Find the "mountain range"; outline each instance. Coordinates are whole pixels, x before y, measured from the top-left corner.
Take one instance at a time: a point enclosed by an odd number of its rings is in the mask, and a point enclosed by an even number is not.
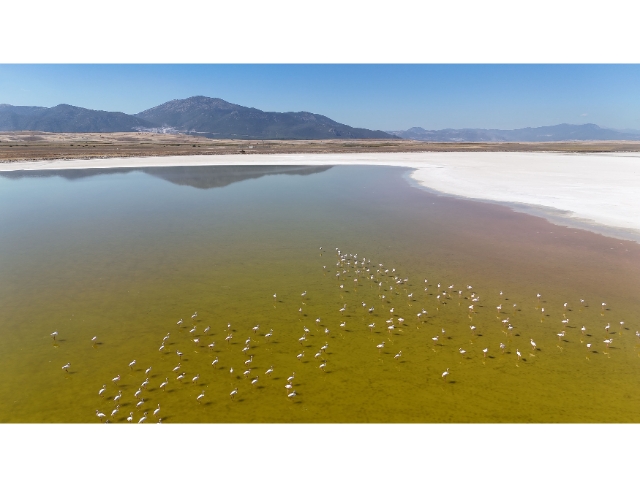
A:
[[[458,129],[426,130],[420,127],[394,131],[378,131],[352,127],[335,121],[325,116],[308,112],[268,112],[231,103],[221,99],[202,96],[195,96],[185,99],[173,100],[133,115],[117,112],[94,110],[63,104],[50,108],[0,104],[0,131],[37,131],[59,133],[155,132],[193,134],[218,139],[316,140],[321,139],[408,139],[430,142],[522,142],[610,140],[640,140],[640,131],[606,129],[594,124],[573,125],[569,124],[508,130],[496,129]]]
[[[594,124],[583,124],[579,125],[565,124],[558,125],[508,130],[494,129],[458,129],[426,130],[420,127],[414,127],[407,130],[388,131],[392,134],[404,139],[432,142],[528,142],[567,141],[576,140],[580,141],[599,140],[640,140],[640,133],[634,130],[624,131],[602,128]]]
[[[174,100],[133,115],[128,115],[121,112],[109,112],[82,108],[69,105],[60,105],[50,108],[0,105],[0,131],[89,132],[125,132],[148,131],[191,134],[220,139],[298,139],[302,140],[323,139],[398,139],[395,135],[385,132],[352,127],[337,122],[322,115],[305,112],[267,112],[230,103],[218,98],[197,96],[185,99]]]

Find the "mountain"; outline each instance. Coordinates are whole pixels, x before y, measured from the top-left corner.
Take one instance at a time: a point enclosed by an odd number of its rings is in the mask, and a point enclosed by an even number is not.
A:
[[[208,98],[201,95],[180,100],[174,100],[136,114],[137,117],[169,130],[202,135],[213,138],[257,139],[386,139],[399,137],[385,132],[351,127],[334,121],[325,116],[306,112],[267,112],[230,103],[218,98]]]
[[[560,124],[558,125],[508,130],[492,129],[458,129],[426,130],[420,127],[414,127],[404,131],[390,131],[389,133],[405,139],[438,142],[534,142],[578,140],[582,141],[597,140],[640,140],[640,133],[633,131],[624,131],[602,128],[594,124],[573,125],[569,124]]]
[[[148,129],[154,127],[152,123],[121,112],[112,112],[93,110],[62,104],[51,108],[4,105],[0,105],[0,131],[36,131],[61,133],[66,132],[129,132],[141,129]]]

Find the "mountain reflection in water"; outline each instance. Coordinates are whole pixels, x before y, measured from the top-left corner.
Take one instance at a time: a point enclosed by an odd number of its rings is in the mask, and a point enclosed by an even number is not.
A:
[[[11,179],[61,177],[68,180],[74,180],[103,175],[124,174],[139,171],[167,181],[177,185],[185,185],[200,189],[206,189],[222,187],[248,179],[255,179],[269,175],[308,175],[322,172],[328,170],[333,166],[246,166],[188,166],[166,167],[126,168],[67,169],[63,170],[33,170],[0,172],[0,177]]]

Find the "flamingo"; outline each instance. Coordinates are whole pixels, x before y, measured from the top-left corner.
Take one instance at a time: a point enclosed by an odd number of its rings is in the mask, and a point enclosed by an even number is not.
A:
[[[100,420],[102,423],[103,418],[107,417],[105,415],[105,414],[96,409],[96,415]]]
[[[200,402],[201,399],[204,398],[205,394],[205,392],[204,390],[201,392],[202,393],[198,395],[196,399],[197,402]]]
[[[165,389],[168,384],[168,378],[166,378],[164,382],[162,382],[160,386],[159,387],[159,388],[165,390],[166,392],[166,389]]]
[[[70,367],[70,362],[67,363],[60,368],[66,372],[68,372],[68,371]]]
[[[234,396],[237,395],[238,391],[238,389],[236,388],[232,391],[231,391],[230,395],[231,399],[234,399]],[[275,295],[274,296],[275,298]]]
[[[58,336],[58,332],[56,331],[55,331],[50,334],[50,336],[54,339],[52,340],[56,341],[56,337]]]
[[[219,361],[217,355],[216,357],[213,361],[211,365],[215,368],[215,367],[218,362]]]
[[[402,353],[402,351],[400,351],[394,356],[394,360],[395,358],[396,360],[401,357]]]
[[[101,389],[100,389],[98,393],[100,397],[101,396],[103,395],[103,394],[106,390],[106,385],[103,385]]]
[[[158,404],[158,407],[153,411],[153,415],[156,416],[157,416],[157,415],[160,411],[160,404]]]
[[[147,414],[149,413],[145,412],[143,416],[138,422],[138,424],[140,424],[144,422],[147,418]]]
[[[446,380],[446,378],[449,374],[449,368],[447,368],[442,374],[442,379],[445,380]]]
[[[530,343],[532,347],[532,348],[534,351],[536,347],[536,343],[532,340],[534,339],[530,339]]]

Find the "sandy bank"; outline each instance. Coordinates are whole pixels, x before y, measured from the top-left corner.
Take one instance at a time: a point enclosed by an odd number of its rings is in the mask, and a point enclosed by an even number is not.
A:
[[[519,211],[541,215],[554,222],[591,230],[612,236],[640,241],[640,153],[592,154],[546,153],[455,153],[402,153],[261,155],[177,156],[164,157],[22,162],[0,164],[0,171],[88,168],[141,167],[218,165],[356,164],[361,165],[385,165],[415,168],[411,176],[417,184],[434,191],[462,197],[504,203]]]

